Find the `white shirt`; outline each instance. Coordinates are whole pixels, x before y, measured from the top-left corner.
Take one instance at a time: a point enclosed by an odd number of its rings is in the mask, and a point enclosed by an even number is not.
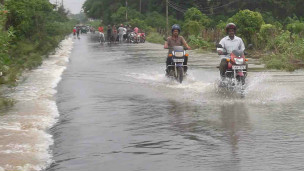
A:
[[[226,52],[229,54],[227,55],[220,55],[220,57],[229,57],[230,59],[230,52],[231,54],[233,50],[240,50],[244,51],[245,49],[245,47],[243,41],[240,37],[234,36],[234,38],[232,41],[229,36],[224,37],[219,43],[220,44],[221,44],[223,48],[217,48],[217,50],[222,50],[220,51]]]
[[[118,29],[118,33],[121,35],[123,35],[124,28],[123,27],[119,27]]]

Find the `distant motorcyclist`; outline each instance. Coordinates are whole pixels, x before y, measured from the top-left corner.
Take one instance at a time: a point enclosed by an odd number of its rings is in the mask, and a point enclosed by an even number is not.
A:
[[[98,28],[99,34],[99,40],[100,42],[104,42],[105,40],[104,31],[104,27],[103,26],[99,26]]]
[[[77,36],[77,38],[81,38],[79,37],[81,30],[81,29],[78,25],[76,28]]]
[[[134,31],[137,35],[138,33],[139,29],[140,28],[136,27],[135,26]]]
[[[123,43],[123,37],[125,29],[124,28],[122,23],[118,29],[119,41],[119,43]]]
[[[112,32],[112,30],[111,25],[108,25],[107,32],[107,41],[110,42],[111,42]]]
[[[244,51],[245,49],[245,47],[243,41],[240,37],[235,36],[237,28],[235,24],[234,23],[231,23],[227,24],[225,29],[226,29],[227,36],[222,39],[219,43],[223,48],[217,48],[218,54],[219,54],[221,58],[220,67],[219,66],[221,78],[223,78],[225,77],[225,73],[228,67],[228,63],[226,59],[229,58],[230,58],[230,54],[231,54],[233,50],[239,50]]]
[[[168,37],[166,42],[165,43],[164,47],[165,49],[169,49],[169,53],[171,53],[173,47],[176,46],[183,46],[189,50],[192,48],[190,47],[182,36],[179,36],[179,34],[181,30],[180,26],[178,24],[174,24],[172,27],[172,36]],[[168,55],[166,62],[166,73],[168,74],[169,71],[168,66],[169,65],[171,65],[172,61],[172,57],[169,57]],[[187,65],[188,57],[186,57],[184,63],[184,65]],[[184,68],[185,74],[187,71],[187,67]]]
[[[118,32],[117,31],[116,25],[113,25],[112,28],[112,35],[114,43],[117,41]]]
[[[103,26],[99,26],[98,29],[99,32],[103,33],[104,31],[104,27]]]
[[[73,35],[76,36],[76,31],[77,31],[75,26],[73,29]]]

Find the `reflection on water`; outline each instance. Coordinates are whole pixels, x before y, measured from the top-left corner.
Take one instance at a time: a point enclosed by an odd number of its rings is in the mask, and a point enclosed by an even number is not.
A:
[[[231,144],[232,153],[237,155],[238,149],[238,143],[242,138],[242,134],[246,134],[246,130],[247,132],[249,128],[250,130],[250,122],[248,114],[248,110],[245,103],[239,102],[235,102],[237,103],[222,105],[221,108],[221,117],[220,115],[221,123],[221,127],[224,129]]]

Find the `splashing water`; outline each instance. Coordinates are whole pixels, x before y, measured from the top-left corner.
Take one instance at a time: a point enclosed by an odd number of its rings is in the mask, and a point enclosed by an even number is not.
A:
[[[51,154],[48,147],[53,144],[52,136],[45,131],[55,123],[56,123],[56,119],[59,115],[54,96],[56,92],[55,88],[61,79],[61,75],[66,68],[72,48],[73,42],[71,38],[67,38],[61,42],[59,48],[57,48],[54,54],[45,59],[41,66],[34,70],[24,74],[25,81],[15,88],[14,92],[8,96],[18,101],[14,107],[0,118],[0,137],[2,137],[0,141],[0,170],[13,171],[19,170],[25,171],[40,170],[46,168],[51,162]]]

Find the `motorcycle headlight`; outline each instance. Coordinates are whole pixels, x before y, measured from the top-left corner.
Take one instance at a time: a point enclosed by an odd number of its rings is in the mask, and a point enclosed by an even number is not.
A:
[[[182,52],[175,52],[175,56],[178,57],[183,57],[184,55],[184,53]]]
[[[244,64],[244,59],[242,58],[235,58],[235,63],[238,64]]]

